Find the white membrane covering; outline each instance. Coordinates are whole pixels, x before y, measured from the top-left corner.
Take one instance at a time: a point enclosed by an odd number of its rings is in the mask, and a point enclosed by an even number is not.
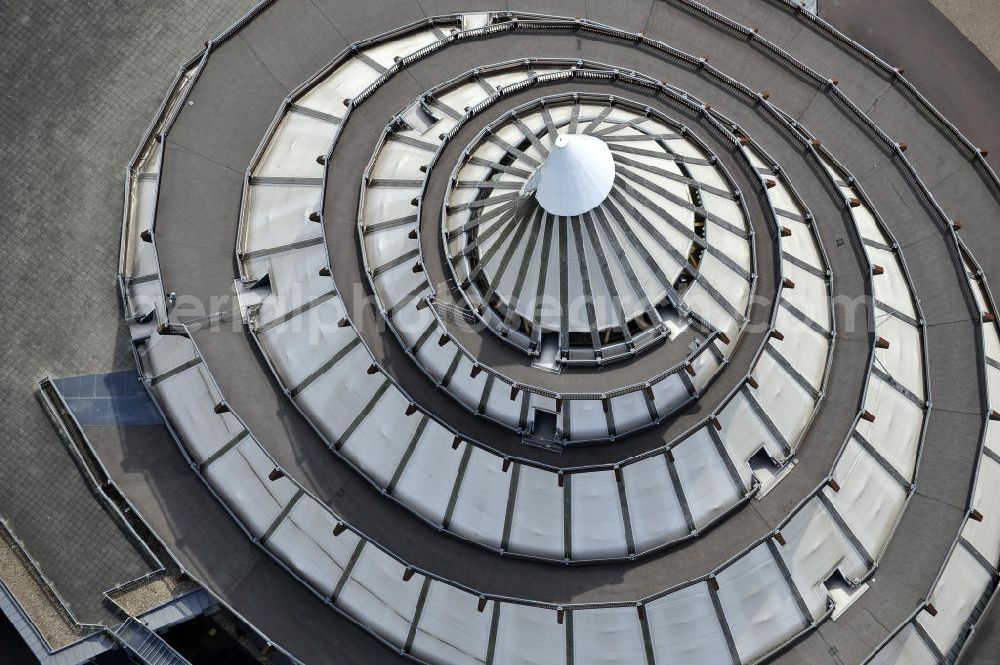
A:
[[[767,545],[762,542],[717,575],[720,588],[718,593],[721,604],[739,653],[743,662],[751,662],[766,654],[777,644],[782,644],[807,626],[793,599],[787,582],[784,578]]]
[[[742,498],[729,474],[724,461],[719,455],[707,429],[710,425],[705,425],[671,450],[674,461],[692,517],[696,525],[703,525],[711,521],[727,510]]]
[[[619,499],[617,483],[613,471],[596,471],[572,475],[572,543],[574,555],[578,557],[585,556],[598,557],[623,556],[627,554],[627,548],[622,509]]]
[[[412,654],[433,663],[483,663],[489,659],[491,623],[497,619],[492,662],[535,663],[564,662],[568,624],[572,622],[574,663],[648,663],[641,616],[635,607],[583,607],[570,610],[560,625],[554,607],[537,608],[482,598],[452,585],[408,570],[402,564],[349,529],[333,536],[340,520],[277,468],[275,462],[249,433],[238,439],[245,427],[234,414],[213,412],[222,398],[191,341],[181,336],[152,334],[138,349],[143,375],[182,442],[202,465],[205,479],[251,535],[316,590],[331,595],[339,608],[399,648],[413,628]],[[384,482],[398,478],[390,490],[422,514],[443,516],[462,458],[469,453],[464,481],[476,486],[458,496],[469,530],[485,523],[492,534],[499,515],[490,504],[511,488],[515,469],[527,501],[517,514],[525,540],[542,542],[531,532],[559,528],[557,504],[565,494],[551,489],[554,473],[515,465],[503,472],[498,456],[460,441],[434,421],[427,421],[407,459],[400,452],[424,416],[398,417],[405,400],[379,371],[367,372],[371,359],[360,343],[301,392],[301,406],[315,418],[333,413],[324,432],[334,441],[350,424],[353,434],[342,442],[357,464]],[[841,489],[822,489],[836,514],[813,499],[783,527],[788,543],[778,552],[792,574],[787,580],[767,543],[760,543],[718,573],[720,610],[744,663],[759,658],[809,624],[794,602],[793,586],[801,591],[813,618],[819,610],[816,581],[835,567],[854,579],[868,562],[847,541],[832,515],[839,515],[872,557],[882,552],[908,491],[856,437],[850,440],[832,475]],[[620,488],[612,470],[576,473],[569,484],[574,551],[621,553],[625,546],[621,493],[636,506],[633,533],[681,532],[672,502],[682,489],[696,524],[706,522],[741,495],[705,425],[666,455],[624,466]],[[654,600],[644,608],[652,650],[659,664],[728,662],[725,640],[707,583],[701,581]],[[957,543],[930,596],[938,615],[920,614],[917,619],[941,651],[949,649],[993,576],[963,541]],[[378,76],[380,70],[355,57],[346,61],[297,101],[318,111]],[[289,249],[262,260],[251,256],[244,267],[257,277],[269,272],[276,295],[285,295],[298,269],[316,272],[316,250]],[[884,440],[894,432],[880,430],[884,411],[906,411],[873,389],[880,416],[867,426],[873,444],[897,469],[909,466],[912,433],[894,448]],[[283,150],[263,153],[276,174],[304,166],[299,138],[311,135],[306,122],[276,131],[291,138]],[[879,663],[930,662],[913,628],[903,630]],[[385,64],[393,54],[435,43],[439,33],[428,30],[381,44],[367,56]],[[968,541],[981,554],[996,542],[996,522],[984,520]],[[284,239],[269,219],[258,236],[247,234],[248,247],[267,248]],[[297,317],[294,308],[267,303],[259,312],[258,325]],[[993,503],[990,492],[996,470],[984,461],[974,501]],[[355,438],[391,435],[398,440],[380,442],[381,452],[350,451]],[[855,217],[864,234],[879,231],[874,215],[862,207]],[[289,238],[296,238],[304,228],[297,212],[289,216]],[[306,302],[329,294],[330,282],[318,281]],[[659,464],[673,464],[682,486],[675,489]],[[831,323],[820,307],[807,315],[829,330]],[[356,417],[371,405],[370,418],[385,418],[386,427]],[[922,348],[907,330],[903,352]],[[418,620],[415,615],[422,588],[428,590]],[[645,503],[661,505],[662,512],[653,516]],[[558,540],[551,540],[544,551],[559,552]],[[718,211],[729,205],[709,196]],[[696,177],[712,182],[709,174],[695,170]],[[880,390],[900,391],[883,381]],[[695,150],[684,142],[678,152]],[[776,407],[764,398],[762,408]],[[373,400],[380,387],[388,391]]]
[[[681,505],[670,478],[665,456],[657,455],[623,467],[622,472],[632,531],[636,550],[641,552],[687,535],[688,529]]]
[[[522,464],[519,474],[519,482],[513,511],[509,546],[512,551],[531,555],[561,558],[565,553],[564,538],[564,489],[559,484],[556,474]]]
[[[827,487],[823,491],[854,534],[872,556],[878,558],[886,545],[892,530],[901,513],[907,493],[884,468],[853,439],[847,445],[834,470],[834,478],[842,488],[838,493]]]
[[[412,653],[433,663],[474,665],[485,661],[491,619],[494,601],[489,601],[482,612],[477,611],[478,597],[442,582],[432,581],[429,588],[414,638]]]
[[[657,665],[713,665],[730,662],[729,648],[706,582],[699,582],[675,591],[647,604],[646,611],[653,651]]]
[[[565,663],[566,653],[566,626],[558,624],[555,610],[510,603],[502,603],[500,611],[496,647],[493,661],[494,665],[547,665]]]
[[[465,473],[451,520],[449,526],[452,530],[473,540],[495,547],[500,546],[506,513],[506,501],[497,500],[508,495],[512,474],[502,469],[501,460],[495,455],[480,448],[473,448]]]
[[[960,630],[964,627],[976,604],[980,602],[984,592],[993,577],[993,573],[980,564],[964,546],[959,542],[950,554],[928,599],[937,611],[936,617],[925,611],[918,615],[917,622],[921,624],[942,653],[948,653],[958,637]]]
[[[417,574],[407,581],[403,579],[404,566],[378,548],[366,543],[336,601],[338,607],[342,608],[365,625],[373,627],[379,634],[397,644],[404,643],[414,615],[421,586],[425,579],[423,575]]]
[[[809,610],[813,620],[817,620],[826,613],[829,593],[823,583],[838,569],[846,580],[859,580],[868,569],[867,562],[854,548],[846,536],[842,533],[827,509],[819,499],[813,498],[780,530],[787,543],[777,549],[782,557],[800,594]]]
[[[608,608],[597,608],[574,612],[573,618],[574,656],[574,665],[607,665],[611,663],[626,665],[646,665],[641,628],[637,611],[634,607],[610,607]]]
[[[919,634],[917,629],[909,622],[887,645],[874,656],[868,665],[938,665],[939,659],[930,649]]]
[[[443,232],[457,282],[479,277],[464,293],[474,308],[496,296],[503,307],[482,316],[488,325],[498,325],[507,307],[531,325],[518,328],[517,334],[538,343],[540,331],[560,331],[560,351],[567,362],[595,361],[598,351],[604,360],[626,352],[629,322],[643,315],[660,325],[654,305],[661,304],[688,261],[695,237],[694,220],[702,212],[711,220],[707,241],[713,251],[704,255],[696,277],[711,287],[711,293],[698,286],[689,290],[688,304],[735,339],[742,328],[751,289],[752,255],[743,209],[736,203],[729,183],[691,138],[679,135],[666,120],[628,108],[609,108],[601,101],[568,99],[546,104],[545,115],[537,108],[522,109],[518,116],[520,127],[505,119],[471,149],[470,158],[492,162],[509,157],[514,172],[497,172],[467,161],[460,164],[447,203]],[[575,169],[577,149],[555,147],[556,136],[565,142],[586,141],[600,156],[586,159],[587,169]],[[567,333],[604,335],[621,331],[621,338],[589,346],[567,346]],[[536,297],[542,278],[544,302],[558,302],[570,312],[555,306],[536,313]],[[592,312],[576,305],[589,293],[593,298]],[[682,164],[673,149],[701,165]],[[558,178],[544,176],[548,169],[559,162]],[[555,199],[582,203],[575,206],[556,206]],[[638,347],[651,342],[648,336],[632,340]],[[529,178],[519,198],[513,199],[525,177]],[[607,165],[603,155],[610,154],[615,162]],[[728,267],[729,262],[741,267],[739,273]]]
[[[327,509],[311,496],[305,496],[298,500],[267,540],[267,546],[325,596],[332,594],[360,539],[353,531],[346,530],[338,536],[332,535],[337,521]]]
[[[276,467],[274,462],[252,437],[246,437],[237,445],[222,455],[202,472],[224,498],[227,506],[236,513],[249,531],[256,536],[263,534],[296,492],[298,487],[288,478],[284,476],[271,481],[269,475]]]

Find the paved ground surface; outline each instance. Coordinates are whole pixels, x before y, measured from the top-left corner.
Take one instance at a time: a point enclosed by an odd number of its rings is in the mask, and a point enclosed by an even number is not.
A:
[[[0,161],[17,166],[0,183],[4,256],[0,276],[4,310],[0,317],[0,399],[5,406],[0,428],[0,509],[83,620],[104,620],[104,609],[93,601],[105,589],[146,570],[132,547],[110,524],[83,483],[32,395],[35,380],[45,374],[61,376],[130,368],[112,276],[117,256],[121,193],[121,173],[177,66],[194,52],[203,41],[231,23],[249,6],[248,2],[69,3],[19,0],[0,6],[0,76],[5,85],[0,101]],[[1000,148],[991,112],[1000,93],[996,71],[982,65],[989,62],[923,2],[892,0],[874,6],[855,0],[827,0],[822,12],[854,36],[907,67],[907,74],[965,131],[984,146]],[[257,575],[258,567],[275,566],[253,552],[220,510],[206,517],[201,538],[229,544],[219,553],[245,563],[234,567],[226,588],[250,607],[263,590],[256,579],[277,580],[280,575]],[[155,434],[137,434],[129,445],[136,493],[149,481],[151,503],[170,503],[154,494],[181,495],[201,487],[186,469],[174,466],[162,477],[151,477],[150,454],[175,454],[172,443]],[[387,653],[341,619],[337,634],[327,636],[323,646],[345,652],[345,663]],[[923,38],[900,40],[894,30],[870,31],[869,25],[885,26],[877,12]],[[996,652],[997,618],[992,637],[975,647],[985,659]],[[169,528],[170,514],[148,516],[161,533]],[[80,552],[87,553],[90,569],[80,575]],[[942,51],[913,46],[945,43]],[[193,543],[178,543],[187,552],[197,551]],[[973,27],[996,26],[996,21],[979,21]],[[50,478],[63,480],[54,492]]]
[[[121,210],[123,170],[179,65],[196,51],[205,39],[235,21],[251,2],[43,2],[16,0],[0,4],[0,137],[0,160],[6,172],[0,182],[3,243],[0,279],[3,306],[0,325],[0,401],[4,411],[0,423],[0,510],[82,622],[101,622],[113,618],[100,602],[102,591],[147,572],[149,566],[108,518],[85,484],[33,395],[35,382],[45,374],[57,377],[132,368],[114,284]]]
[[[1000,41],[996,38],[1000,30],[1000,6],[993,0],[931,0],[932,4],[941,12],[998,67],[1000,67]]]

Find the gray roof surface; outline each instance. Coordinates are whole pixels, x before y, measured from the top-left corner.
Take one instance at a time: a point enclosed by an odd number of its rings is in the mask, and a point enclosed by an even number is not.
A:
[[[99,592],[147,571],[137,551],[106,517],[30,393],[42,367],[55,376],[131,368],[111,278],[117,242],[121,171],[172,73],[200,42],[237,18],[249,3],[172,3],[134,10],[62,8],[47,17],[29,1],[4,6],[4,52],[12,93],[0,98],[5,137],[0,155],[26,164],[23,181],[0,181],[10,259],[4,282],[42,285],[4,291],[10,314],[0,319],[3,347],[0,438],[7,462],[0,467],[0,506],[41,566],[82,620],[106,620]],[[952,280],[939,280],[940,271],[954,269],[932,218],[904,179],[828,99],[777,68],[767,57],[666,3],[644,1],[582,2],[517,2],[517,8],[588,18],[659,37],[693,53],[701,53],[805,122],[871,191],[897,191],[898,200],[878,199],[879,210],[900,239],[928,320],[934,402],[915,495],[870,591],[846,617],[813,631],[778,663],[856,663],[915,608],[930,586],[964,515],[981,420],[978,387],[963,379],[976,374],[972,318]],[[228,400],[282,465],[345,517],[406,560],[487,591],[559,601],[630,598],[699,575],[774,526],[827,473],[855,409],[867,350],[864,330],[839,338],[834,362],[839,374],[805,443],[797,470],[763,501],[753,503],[692,544],[639,562],[568,569],[508,559],[430,531],[331,456],[275,384],[243,331],[198,332],[196,340]],[[234,240],[243,172],[283,97],[352,41],[430,14],[495,6],[488,2],[280,0],[214,54],[168,142],[157,241],[166,289],[206,297],[232,294]],[[393,657],[374,639],[325,606],[248,541],[188,467],[163,427],[95,427],[87,433],[116,480],[185,566],[265,633],[310,663],[337,652],[341,662],[386,662]],[[866,74],[870,70],[765,2],[709,0],[707,5],[750,25],[841,81],[841,87],[893,135],[910,143],[908,155],[947,211],[964,220],[962,235],[971,247],[997,246],[995,198],[969,189],[971,167],[920,117],[908,111],[896,89]],[[997,126],[980,109],[1000,95],[996,69],[984,66],[953,28],[925,9],[887,17],[959,51],[979,85],[959,87],[942,51],[908,49],[887,30],[871,34],[867,2],[830,3],[829,17],[900,64],[946,114],[983,145],[996,144]],[[380,361],[433,411],[460,429],[509,452],[558,464],[610,461],[658,445],[700,418],[698,407],[666,428],[650,430],[617,444],[553,456],[523,448],[516,436],[464,413],[444,393],[434,393],[391,338],[374,334],[377,313],[368,308],[359,324]],[[453,47],[416,65],[370,99],[371,112],[354,117],[330,167],[360,173],[387,118],[422,90],[477,63],[511,58],[511,41],[484,41]],[[700,77],[661,64],[650,54],[597,40],[582,40],[587,58],[654,72],[703,97],[759,137],[777,136],[774,129]],[[809,178],[794,181],[818,217],[840,293],[854,295],[863,289],[851,244],[835,250],[845,224],[830,195]],[[355,182],[327,192],[327,228],[337,283],[362,282],[353,235],[357,189]],[[711,405],[741,376],[759,339],[747,337],[728,374],[702,400]],[[805,163],[794,147],[772,138],[767,146],[790,173]],[[579,57],[580,39],[547,36],[544,55]],[[83,52],[50,54],[37,45],[71,41]],[[1000,270],[996,253],[976,252],[988,276]],[[534,39],[513,36],[514,51],[531,53]],[[985,662],[991,648],[974,645],[969,662]],[[531,97],[506,99],[501,110]],[[39,221],[52,233],[32,232]]]

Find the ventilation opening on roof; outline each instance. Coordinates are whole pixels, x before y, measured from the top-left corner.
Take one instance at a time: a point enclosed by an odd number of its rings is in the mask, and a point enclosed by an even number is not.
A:
[[[632,336],[637,335],[646,330],[655,326],[656,324],[645,312],[642,315],[629,321],[628,328]]]
[[[823,583],[828,597],[833,604],[834,608],[831,618],[835,622],[868,588],[868,584],[854,586],[845,578],[840,569],[836,569]]]
[[[534,423],[532,435],[536,438],[546,440],[555,440],[558,438],[557,417],[555,413],[538,409],[534,409]]]
[[[556,373],[560,372],[561,367],[559,361],[559,332],[546,332],[541,335],[541,339],[539,349],[539,354],[532,364],[534,367]]]
[[[660,302],[656,304],[655,308],[661,319],[665,322],[679,320],[680,316],[673,304],[668,297],[664,297]]]
[[[426,132],[440,120],[439,115],[422,100],[417,100],[408,107],[400,116],[401,120],[410,128],[422,134]]]
[[[613,327],[609,327],[598,332],[603,346],[607,346],[623,342],[625,338],[620,328]]]
[[[759,484],[760,488],[756,496],[758,500],[763,498],[772,489],[789,473],[795,463],[795,459],[780,466],[762,446],[747,460],[753,479]]]
[[[577,348],[592,348],[592,338],[590,332],[568,332],[568,342],[570,347]]]
[[[272,293],[270,278],[270,273],[265,273],[263,276],[252,282],[244,282],[241,278],[233,281],[242,320],[245,324],[249,322],[249,318]]]

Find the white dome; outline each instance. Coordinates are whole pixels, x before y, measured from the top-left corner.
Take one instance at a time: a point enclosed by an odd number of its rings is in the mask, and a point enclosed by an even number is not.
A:
[[[615,177],[615,167],[612,155],[606,143],[600,139],[589,135],[572,134],[558,136],[548,157],[531,179],[536,181],[535,197],[540,206],[551,214],[561,216],[573,216],[582,214],[598,206],[608,195],[612,188]]]

